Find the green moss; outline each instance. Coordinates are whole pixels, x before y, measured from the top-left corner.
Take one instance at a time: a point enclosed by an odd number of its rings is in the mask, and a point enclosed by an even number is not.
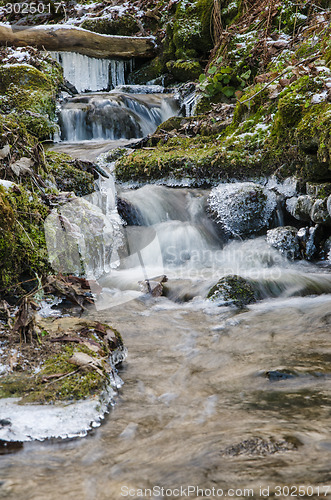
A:
[[[26,403],[33,402],[53,402],[61,400],[75,400],[84,399],[99,392],[105,385],[106,381],[106,377],[93,370],[81,370],[76,373],[50,384],[36,384],[33,391],[28,395],[23,398],[22,402]],[[71,344],[62,348],[61,353],[48,359],[43,366],[39,379],[45,376],[62,373],[70,373],[77,370],[77,366],[69,362],[69,360],[75,352],[82,352],[97,358],[96,354],[85,346],[79,346]]]
[[[168,131],[168,132],[174,129],[178,129],[181,125],[181,123],[186,121],[185,118],[179,116],[175,116],[170,118],[164,122],[160,125],[158,127],[156,131],[156,135],[161,131]]]
[[[23,275],[34,277],[36,272],[39,276],[46,274],[50,270],[47,257],[47,252],[43,227],[43,222],[48,214],[48,209],[34,194],[30,193],[22,185],[18,189],[6,191],[0,186],[0,225],[2,229],[0,236],[0,293],[5,291],[8,293],[15,290],[19,291],[20,288],[15,286],[21,279]]]
[[[230,148],[221,136],[210,135],[206,137],[184,138],[172,138],[164,144],[159,143],[156,149],[144,149],[136,151],[118,160],[115,167],[116,179],[125,182],[132,180],[140,182],[147,182],[159,179],[172,178],[179,180],[187,177],[195,185],[212,184],[221,180],[231,179],[235,178],[240,179],[252,178],[272,171],[269,165],[264,165],[258,156],[249,156],[244,144]],[[246,142],[252,137],[245,137]],[[256,145],[252,145],[252,149],[256,149]]]
[[[9,375],[5,377],[1,377],[0,382],[0,399],[5,398],[18,398],[23,396],[33,390],[37,380],[37,376],[28,376],[22,373],[15,374]]]
[[[174,76],[175,80],[180,82],[193,81],[198,79],[201,73],[202,69],[200,63],[196,60],[179,60],[175,61],[171,61],[167,62],[166,66],[169,72]]]
[[[98,330],[104,326],[105,331],[111,330],[117,340],[112,344],[101,335],[96,335],[95,322],[77,322],[73,328],[80,337],[80,332],[84,331],[83,338],[87,341],[93,341],[94,345],[99,344],[98,354],[86,345],[69,342],[70,343],[56,344],[59,349],[56,354],[48,354],[48,338],[42,336],[41,356],[42,364],[41,369],[37,375],[27,372],[17,372],[9,375],[5,375],[0,378],[0,398],[9,397],[21,397],[20,404],[31,403],[55,403],[59,401],[80,400],[100,393],[109,383],[108,373],[109,367],[107,360],[110,353],[123,348],[123,341],[118,331],[106,324],[102,325],[98,324]],[[84,353],[95,360],[98,370],[87,367],[80,368],[71,362],[72,356],[78,353]],[[57,328],[61,329],[61,319],[56,327],[52,326],[53,334]]]
[[[50,78],[34,67],[28,64],[14,64],[10,65],[0,65],[0,92],[4,93],[8,92],[10,86],[13,85],[24,89],[35,90],[42,90],[47,91],[53,88],[53,84]]]
[[[78,162],[74,160],[67,154],[48,151],[46,154],[46,159],[50,172],[53,176],[57,186],[60,191],[73,191],[78,196],[85,196],[95,191],[94,178],[92,174],[82,170],[76,166]]]
[[[252,285],[248,280],[236,275],[231,275],[221,278],[216,285],[212,287],[208,293],[207,298],[213,301],[220,301],[227,305],[232,304],[240,308],[256,301],[255,291]]]
[[[194,2],[189,2],[182,0],[178,5],[176,11],[172,37],[176,50],[182,50],[181,54],[187,53],[185,51],[190,51],[191,56],[205,56],[208,51],[212,49],[211,30],[211,15],[213,4],[213,0],[198,0]]]
[[[0,101],[0,110],[4,113],[16,113],[17,119],[23,123],[29,133],[35,136],[40,140],[48,139],[54,134],[56,127],[51,121],[55,119],[56,103],[56,94],[58,86],[62,80],[62,75],[59,68],[51,62],[42,59],[39,66],[44,72],[28,64],[0,65]]]
[[[131,84],[144,84],[157,78],[160,77],[166,68],[164,58],[159,55],[150,61],[144,64],[139,68],[131,73],[128,78],[128,82]]]

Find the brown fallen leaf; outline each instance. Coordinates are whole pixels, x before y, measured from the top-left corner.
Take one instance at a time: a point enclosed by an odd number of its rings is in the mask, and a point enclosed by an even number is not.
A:
[[[81,368],[81,369],[85,369],[89,370],[91,369],[96,371],[99,375],[104,376],[103,370],[99,369],[103,367],[101,361],[96,358],[94,358],[85,353],[79,352],[75,352],[72,357],[68,360],[70,363],[75,365]]]
[[[10,152],[10,148],[9,144],[7,144],[1,149],[0,150],[0,159],[4,159],[8,156]]]
[[[29,174],[33,174],[31,168],[33,164],[34,163],[32,159],[25,157],[23,157],[19,160],[18,160],[10,165],[10,166],[12,170],[17,176]]]

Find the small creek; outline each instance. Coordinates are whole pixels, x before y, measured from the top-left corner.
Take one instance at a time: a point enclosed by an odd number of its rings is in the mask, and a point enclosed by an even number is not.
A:
[[[253,498],[261,498],[260,488],[294,485],[313,486],[315,498],[331,498],[330,386],[331,276],[329,269],[305,262],[290,262],[268,247],[264,237],[227,242],[204,212],[208,190],[159,186],[153,185],[134,190],[130,186],[118,188],[117,195],[139,213],[139,225],[127,225],[125,231],[128,253],[122,257],[121,265],[103,277],[104,298],[85,314],[92,319],[109,322],[123,334],[130,355],[119,374],[125,382],[104,424],[81,440],[27,443],[19,452],[2,456],[0,498],[20,500],[53,500],[66,499],[103,500],[118,499],[131,488],[131,498],[177,498],[175,488],[193,486],[205,489],[253,489]],[[170,116],[169,106],[164,106],[164,99],[172,99],[166,94],[125,94],[111,93],[80,95],[64,104],[68,119],[62,130],[69,142],[61,142],[55,147],[81,155],[94,144],[107,149],[110,141],[141,137],[141,130],[128,137],[121,135],[109,137],[102,126],[89,136],[84,126],[86,114],[80,122],[76,114],[86,113],[81,104],[85,98],[93,111],[113,105],[134,113],[140,126],[143,114],[136,106],[144,106],[151,132],[151,113],[156,127],[159,123],[161,110]],[[229,307],[208,303],[204,298],[210,286],[227,273],[256,279],[264,299],[240,312]],[[166,297],[148,298],[140,292],[138,281],[162,274],[168,277]],[[168,494],[142,497],[136,490],[155,486],[169,488]],[[235,498],[244,498],[248,495],[238,491]],[[190,498],[199,498],[193,489]],[[135,110],[130,105],[130,99],[135,101]],[[313,497],[306,488],[307,497]],[[287,498],[286,492],[278,497]]]

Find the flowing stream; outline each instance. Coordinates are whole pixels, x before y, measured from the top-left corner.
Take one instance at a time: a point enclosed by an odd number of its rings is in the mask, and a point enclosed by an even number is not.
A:
[[[130,186],[117,186],[119,214],[129,222],[122,229],[123,247],[113,257],[108,270],[100,280],[104,288],[104,294],[86,314],[89,318],[112,323],[123,335],[130,355],[119,373],[124,383],[103,425],[83,439],[15,445],[17,453],[1,456],[0,498],[20,500],[58,500],[62,499],[109,500],[124,498],[215,498],[220,497],[251,498],[300,496],[304,498],[331,498],[330,380],[331,269],[303,261],[291,262],[268,246],[264,236],[242,240],[229,240],[205,211],[209,190],[147,185],[135,190]],[[255,280],[262,299],[242,310],[208,301],[205,297],[210,287],[228,273]],[[163,108],[161,94],[103,94],[86,95],[98,119],[104,107],[127,108],[142,120],[142,105],[151,112]],[[165,296],[154,298],[143,292],[138,282],[166,274]],[[93,126],[84,130],[85,117],[76,127],[63,124],[62,133],[71,140],[93,140],[100,131],[93,133]],[[104,211],[106,215],[116,210],[112,179],[100,180],[100,194],[113,198]],[[81,110],[83,94],[65,103],[61,112]],[[154,114],[155,128],[160,118]]]

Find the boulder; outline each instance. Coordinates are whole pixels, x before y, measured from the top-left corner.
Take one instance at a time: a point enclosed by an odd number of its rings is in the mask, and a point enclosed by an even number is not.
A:
[[[256,297],[254,289],[252,285],[248,280],[236,275],[229,275],[220,279],[210,290],[207,295],[207,299],[214,301],[221,302],[227,305],[234,305],[238,307],[242,307],[256,301]]]
[[[292,197],[286,201],[286,208],[289,213],[298,220],[307,222],[311,222],[310,214],[315,200],[311,196],[307,195],[303,195],[298,197]]]
[[[282,254],[292,260],[300,257],[300,249],[299,242],[297,236],[298,231],[295,227],[289,226],[279,227],[272,229],[267,232],[267,241],[269,245],[276,249]]]
[[[328,198],[323,198],[325,199],[317,199],[313,205],[310,213],[311,219],[314,222],[318,224],[331,225],[331,216],[328,210]]]
[[[208,205],[211,212],[216,221],[221,224],[231,235],[241,237],[260,232],[267,227],[276,207],[276,194],[262,186],[251,182],[238,183],[220,184],[211,191],[208,201]]]
[[[330,195],[327,200],[327,209],[330,216],[331,216],[331,195]]]

